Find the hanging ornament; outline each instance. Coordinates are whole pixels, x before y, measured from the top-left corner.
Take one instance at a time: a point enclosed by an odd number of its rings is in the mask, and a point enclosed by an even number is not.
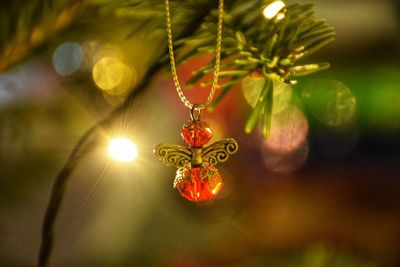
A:
[[[198,104],[191,103],[185,96],[179,82],[176,70],[174,57],[170,13],[169,0],[165,0],[167,34],[168,40],[168,48],[172,75],[178,95],[186,107],[190,108],[191,121],[188,121],[182,128],[181,135],[188,148],[172,144],[158,144],[154,150],[155,155],[167,165],[173,165],[178,168],[176,174],[174,185],[183,197],[191,201],[197,202],[211,199],[217,195],[223,185],[221,176],[215,166],[217,163],[226,161],[230,156],[238,151],[238,144],[234,139],[230,138],[218,141],[207,146],[212,137],[212,132],[208,123],[200,119],[201,112],[212,100],[216,89],[218,85],[218,77],[220,65],[220,60],[222,36],[223,8],[223,0],[219,0],[218,15],[218,27],[216,51],[214,75],[212,86],[209,94],[205,102]]]
[[[181,135],[188,148],[179,145],[169,144],[161,144],[157,145],[154,151],[155,155],[160,159],[168,166],[173,165],[178,168],[176,174],[174,185],[183,197],[194,202],[209,200],[217,195],[223,185],[221,176],[215,165],[220,162],[224,162],[233,154],[237,152],[238,148],[238,144],[234,139],[230,138],[218,141],[206,146],[212,137],[212,132],[207,122],[200,120],[200,112],[197,118],[193,115],[197,105],[194,105],[191,113],[192,120],[187,122],[182,128]]]

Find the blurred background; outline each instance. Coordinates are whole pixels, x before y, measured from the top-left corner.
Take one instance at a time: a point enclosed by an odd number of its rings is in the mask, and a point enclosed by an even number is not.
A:
[[[154,74],[148,87],[129,104],[128,108],[114,118],[110,127],[101,131],[96,147],[80,161],[69,182],[61,212],[58,220],[51,266],[169,266],[173,267],[228,266],[296,266],[319,267],[336,266],[357,267],[400,266],[400,3],[395,0],[341,0],[333,1],[291,0],[286,3],[314,3],[317,16],[325,18],[337,29],[336,42],[312,56],[308,61],[329,61],[332,69],[302,79],[292,88],[283,86],[273,100],[282,104],[274,106],[271,138],[265,141],[258,130],[246,135],[243,128],[253,100],[252,92],[258,87],[257,79],[247,78],[224,99],[214,112],[204,115],[214,131],[214,140],[233,136],[239,143],[239,152],[219,167],[225,185],[216,200],[200,204],[194,204],[182,198],[172,185],[176,169],[164,166],[151,152],[156,144],[164,142],[181,144],[180,129],[189,118],[188,110],[180,103],[168,73],[164,71]],[[122,103],[142,79],[150,64],[165,48],[164,31],[149,36],[140,33],[127,37],[132,26],[127,14],[116,14],[101,7],[108,1],[60,1],[50,7],[43,1],[36,0],[28,4],[24,1],[0,2],[0,25],[2,30],[0,59],[0,266],[35,266],[40,240],[41,224],[54,180],[75,144],[86,131]],[[108,151],[109,141],[122,136],[127,137],[137,145],[137,158],[129,163],[113,160]],[[201,56],[181,66],[179,72],[183,80],[188,79],[191,72],[206,62]],[[35,21],[25,21],[24,16],[42,4],[48,8],[38,12]]]

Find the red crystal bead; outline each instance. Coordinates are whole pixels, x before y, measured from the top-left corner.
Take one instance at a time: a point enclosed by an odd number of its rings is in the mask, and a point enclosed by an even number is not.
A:
[[[197,148],[201,147],[210,141],[212,137],[212,132],[210,127],[208,123],[203,121],[198,120],[194,120],[189,122],[184,125],[182,131],[181,130],[181,135],[186,144],[190,145],[192,147]]]
[[[219,192],[223,185],[221,176],[218,171],[213,165],[204,164],[199,167],[192,167],[190,166],[179,168],[177,172],[175,180],[174,185],[179,191],[182,196],[187,199],[194,202],[199,202],[208,200],[214,198]]]

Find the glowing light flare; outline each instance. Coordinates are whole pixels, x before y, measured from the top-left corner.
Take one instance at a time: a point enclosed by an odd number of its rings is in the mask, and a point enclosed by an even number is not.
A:
[[[84,57],[84,53],[82,47],[78,43],[70,42],[65,42],[58,46],[54,52],[52,57],[52,61],[54,68],[57,73],[61,75],[66,76],[70,75],[79,70],[82,64]]]
[[[285,15],[282,12],[285,6],[286,6],[284,2],[282,1],[275,1],[263,8],[263,13],[264,17],[268,19],[272,19],[276,17],[277,20],[279,20],[283,19]]]
[[[288,108],[281,112],[272,116],[271,128],[271,132],[270,137],[266,140],[264,144],[270,149],[275,151],[288,153],[297,149],[306,139],[308,132],[308,123],[307,119],[303,113],[298,107],[292,105],[288,107]]]
[[[278,21],[283,19],[285,17],[285,13],[282,12],[280,13],[276,16],[276,20],[278,20]]]
[[[109,141],[108,151],[111,158],[117,161],[124,162],[131,162],[135,160],[137,156],[138,152],[137,147],[135,143],[129,139],[125,137],[118,137],[113,139]]]

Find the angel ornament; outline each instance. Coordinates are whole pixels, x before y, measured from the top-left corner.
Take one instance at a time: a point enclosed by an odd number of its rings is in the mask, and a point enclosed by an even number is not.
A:
[[[194,114],[196,107],[194,105],[191,111],[191,116],[192,120],[184,124],[181,135],[188,147],[172,144],[158,144],[154,150],[156,157],[163,161],[168,166],[173,165],[177,167],[176,177],[173,184],[178,190],[183,197],[191,201],[198,202],[208,200],[216,196],[223,185],[221,176],[215,165],[220,162],[225,162],[233,154],[237,152],[238,148],[238,144],[234,139],[230,138],[218,141],[204,147],[212,138],[212,132],[207,122],[200,120],[200,109],[197,118]]]

